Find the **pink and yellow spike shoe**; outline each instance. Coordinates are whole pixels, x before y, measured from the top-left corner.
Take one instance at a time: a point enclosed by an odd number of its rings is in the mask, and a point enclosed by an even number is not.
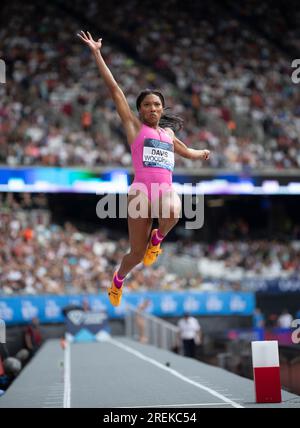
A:
[[[116,271],[113,276],[111,287],[108,288],[108,295],[110,302],[113,306],[119,306],[121,303],[122,294],[122,290],[123,286],[121,288],[117,288],[114,282],[114,278],[116,274]]]
[[[150,266],[155,263],[156,260],[158,256],[162,253],[162,249],[160,247],[161,243],[160,243],[157,245],[153,245],[152,242],[152,236],[156,233],[157,229],[153,229],[151,233],[150,241],[147,248],[146,252],[144,256],[143,262],[145,266]]]

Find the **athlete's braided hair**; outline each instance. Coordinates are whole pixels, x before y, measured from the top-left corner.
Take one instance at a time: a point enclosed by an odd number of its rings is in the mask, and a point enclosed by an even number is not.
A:
[[[161,116],[159,124],[162,128],[170,127],[174,132],[176,132],[183,128],[183,124],[184,122],[182,118],[171,113],[165,114],[165,113]],[[168,110],[170,108],[166,107],[165,109],[165,100],[163,94],[158,90],[144,89],[138,96],[136,101],[136,105],[138,112],[139,110],[142,102],[144,98],[148,95],[154,94],[155,95],[159,97],[162,103],[164,110]]]

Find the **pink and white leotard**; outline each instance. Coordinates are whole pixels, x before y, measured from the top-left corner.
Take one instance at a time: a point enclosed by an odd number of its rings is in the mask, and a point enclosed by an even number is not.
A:
[[[172,174],[174,167],[174,145],[171,137],[164,129],[160,128],[157,130],[148,126],[143,124],[139,133],[131,146],[132,159],[135,175],[134,180],[130,187],[129,192],[133,189],[137,189],[145,193],[150,201],[155,199],[160,196],[165,192],[172,190]]]

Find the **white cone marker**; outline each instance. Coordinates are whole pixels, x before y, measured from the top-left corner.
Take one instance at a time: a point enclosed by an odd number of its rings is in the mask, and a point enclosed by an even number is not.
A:
[[[256,403],[278,403],[282,401],[281,393],[280,370],[279,358],[278,343],[277,341],[252,341],[252,355],[254,378],[256,398]]]

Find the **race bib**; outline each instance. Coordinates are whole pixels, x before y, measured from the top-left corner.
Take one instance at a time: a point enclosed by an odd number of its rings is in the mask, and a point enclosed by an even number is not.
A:
[[[143,165],[146,167],[157,167],[166,169],[173,172],[174,166],[174,148],[172,144],[154,139],[144,139],[143,156]]]

